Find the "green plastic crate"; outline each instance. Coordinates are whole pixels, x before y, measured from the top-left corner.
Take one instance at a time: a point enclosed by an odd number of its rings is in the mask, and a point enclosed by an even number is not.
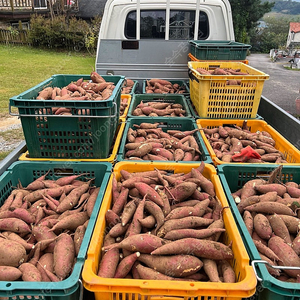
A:
[[[56,179],[60,177],[85,173],[86,180],[94,178],[94,186],[101,187],[83,239],[73,270],[69,277],[59,282],[34,282],[14,281],[10,282],[4,281],[0,281],[0,297],[4,297],[9,300],[20,299],[62,300],[75,300],[82,299],[83,288],[81,280],[81,274],[87,251],[101,205],[108,181],[111,173],[112,167],[111,163],[77,162],[72,162],[68,161],[62,162],[29,162],[16,162],[9,166],[7,170],[0,176],[0,205],[2,205],[13,189],[18,185],[19,180],[24,187],[31,182],[49,171],[47,178]]]
[[[251,237],[246,227],[242,217],[238,210],[234,200],[231,194],[241,188],[247,181],[257,178],[268,179],[271,172],[280,165],[270,164],[256,164],[252,165],[242,164],[235,166],[227,164],[217,165],[218,174],[237,224],[251,261],[256,260],[261,260],[257,249],[253,242]],[[283,282],[270,275],[267,269],[263,263],[254,264],[257,274],[262,280],[258,286],[253,300],[299,300],[300,294],[300,284],[298,283]],[[300,183],[300,166],[294,166],[284,165],[282,169],[282,174],[281,181],[284,183],[288,181],[294,181]]]
[[[247,51],[253,46],[246,44],[240,43],[232,41],[213,41],[189,40],[190,48],[190,53],[195,57],[200,60],[245,60],[247,55]]]
[[[121,96],[121,90],[125,76],[102,75],[106,81],[114,83],[115,87],[111,96],[105,100],[90,101],[86,100],[37,100],[38,93],[48,86],[61,88],[81,78],[85,81],[91,80],[90,75],[82,74],[75,75],[71,74],[56,74],[46,80],[9,100],[9,110],[10,114],[20,116],[25,138],[31,158],[98,158],[102,159],[108,156],[108,152],[110,147],[118,125]],[[65,116],[51,117],[52,113],[52,107],[63,107],[72,109],[72,115],[76,117]],[[91,118],[87,118],[77,117],[82,114],[91,115]],[[15,113],[14,107],[18,107],[18,113]],[[37,119],[36,115],[45,116]],[[84,147],[80,147],[83,143]]]
[[[113,140],[119,121],[119,115],[116,104],[112,107],[87,108],[91,111],[89,115],[83,115],[84,108],[72,108],[72,116],[66,115],[52,115],[52,113],[47,111],[41,115],[39,113],[43,107],[23,107],[19,106],[19,114],[25,139],[30,157],[33,158],[52,158],[75,159],[102,159],[108,157]]]
[[[176,130],[187,131],[196,129],[197,125],[194,119],[182,117],[183,118],[149,117],[137,117],[135,118],[131,118],[127,119],[127,120],[123,135],[120,145],[119,150],[117,157],[117,161],[128,161],[125,157],[125,145],[127,142],[127,135],[129,128],[135,129],[134,124],[138,125],[142,123],[154,123],[158,122],[160,123],[159,127],[161,127],[165,133],[168,130]],[[199,148],[201,152],[200,161],[203,161],[208,164],[212,164],[212,160],[201,136],[199,131],[194,133],[194,136],[198,144]],[[178,163],[187,163],[190,161],[178,161]],[[161,161],[167,163],[172,161]],[[195,163],[195,161],[192,162]]]
[[[186,89],[186,92],[181,94],[184,95],[189,95],[190,91],[187,83],[185,80],[171,80],[163,78],[165,79],[163,80],[167,80],[169,81],[173,84],[178,84]],[[145,94],[146,92],[146,80],[143,80],[142,93]]]
[[[132,114],[134,110],[141,102],[145,103],[150,102],[157,102],[157,103],[161,102],[165,102],[171,104],[181,104],[186,112],[184,117],[192,117],[191,113],[187,104],[187,103],[186,99],[184,95],[174,94],[163,94],[159,95],[155,94],[135,94],[132,99],[130,105],[128,112],[128,118],[132,117],[136,117]]]

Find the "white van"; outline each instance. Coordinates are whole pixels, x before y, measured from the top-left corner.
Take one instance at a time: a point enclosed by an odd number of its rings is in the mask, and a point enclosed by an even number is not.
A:
[[[178,0],[107,0],[100,29],[96,60],[96,71],[101,74],[123,75],[133,79],[151,78],[165,78],[174,79],[187,77],[187,56],[190,51],[189,40],[223,40],[234,41],[234,32],[232,22],[231,8],[228,0],[188,0],[184,1]]]

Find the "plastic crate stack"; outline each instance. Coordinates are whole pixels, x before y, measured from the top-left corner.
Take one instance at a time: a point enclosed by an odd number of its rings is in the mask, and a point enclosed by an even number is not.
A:
[[[40,92],[45,89],[59,91],[75,83],[79,85],[92,83],[91,75],[81,75],[57,74],[26,91],[10,99],[9,106],[10,115],[16,115],[20,118],[28,151],[20,156],[18,161],[9,166],[0,177],[0,205],[4,212],[13,214],[12,210],[20,209],[24,212],[29,211],[35,220],[24,219],[18,215],[10,216],[11,221],[18,221],[17,225],[10,227],[6,230],[1,226],[1,235],[10,232],[27,240],[28,244],[19,262],[14,261],[14,255],[7,251],[2,251],[2,264],[10,263],[10,265],[2,266],[1,273],[7,275],[7,280],[0,280],[0,292],[1,298],[10,299],[54,299],[75,300],[88,297],[82,283],[82,271],[91,238],[110,176],[125,125],[124,119],[127,113],[133,91],[139,82],[135,82],[128,94],[122,93],[127,83],[124,76],[101,76],[105,81],[114,86],[110,96],[105,100],[90,100],[70,97],[61,99],[37,99]],[[56,279],[47,277],[42,269],[52,270],[52,264],[45,266],[33,261],[43,254],[51,255],[55,243],[61,238],[57,231],[49,232],[51,221],[45,221],[54,214],[61,218],[70,212],[74,213],[76,220],[67,230],[61,230],[68,243],[73,239],[75,247],[68,249],[71,258],[74,249],[74,261],[68,263],[66,277],[55,273]],[[59,205],[63,199],[60,194],[71,195],[71,184],[74,191],[81,186],[85,186],[85,192],[80,199],[76,196],[67,206],[58,210]],[[32,267],[27,276],[32,276],[32,268],[39,268],[42,278],[30,279],[17,270],[18,265],[29,261]],[[39,248],[40,241],[49,235],[56,238],[46,250]],[[36,196],[30,200],[24,197],[29,193]],[[55,252],[57,256],[64,258],[64,254]],[[3,247],[8,248],[12,245],[7,243]],[[16,274],[11,278],[10,270]],[[56,114],[60,109],[64,114]],[[47,204],[42,199],[51,200]],[[85,222],[79,226],[78,220]],[[27,248],[31,245],[35,246],[31,249]],[[58,191],[53,194],[56,186]],[[22,225],[23,229],[18,228]]]
[[[300,151],[287,140],[257,114],[264,83],[268,79],[269,75],[250,67],[245,59],[249,44],[245,45],[226,41],[215,42],[199,41],[190,41],[191,49],[189,56],[191,60],[188,64],[189,74],[190,101],[188,102],[195,118],[202,137],[209,152],[226,195],[227,200],[250,258],[250,262],[258,280],[256,291],[251,299],[263,300],[280,299],[297,299],[300,295],[298,279],[300,275],[300,264],[297,257],[292,263],[285,259],[290,253],[294,257],[300,256],[296,246],[298,230],[293,231],[285,219],[292,218],[298,225],[300,221],[298,214],[299,199],[297,194],[290,195],[288,187],[285,195],[277,193],[275,188],[271,193],[276,198],[268,198],[270,202],[265,204],[270,209],[262,210],[263,192],[251,185],[252,180],[262,180],[266,183],[280,185],[282,189],[290,184],[294,184],[295,191],[299,192]],[[270,238],[259,236],[257,220],[262,215],[275,235],[279,236],[283,240],[281,257],[284,261],[267,260],[266,256],[261,247],[273,244]],[[240,146],[234,161],[225,156],[226,149],[222,147],[226,137],[217,135],[226,127],[235,128]],[[211,71],[218,68],[237,69],[250,75],[214,75],[197,72],[202,70]],[[280,230],[287,232],[291,239],[286,239],[276,228],[274,224],[274,217],[280,218]],[[271,139],[264,144],[255,143],[254,137],[261,133]],[[252,200],[245,205],[247,198],[244,193],[247,187],[253,189]],[[288,211],[276,211],[273,205],[285,206]],[[262,151],[257,157],[255,148],[263,147],[266,155]],[[238,84],[231,85],[227,82],[233,78]],[[247,137],[241,131],[250,133]],[[273,240],[279,242],[277,237]]]
[[[185,299],[213,298],[219,300],[248,298],[255,293],[256,279],[252,268],[249,264],[249,257],[230,210],[225,208],[229,206],[215,167],[200,132],[195,118],[191,113],[187,103],[189,89],[185,80],[170,82],[184,89],[183,94],[146,94],[146,80],[138,91],[137,81],[130,94],[122,94],[122,88],[127,80],[122,76],[102,76],[107,80],[116,84],[112,98],[101,103],[84,101],[67,101],[36,100],[38,92],[46,86],[64,86],[83,77],[87,81],[90,76],[72,75],[56,75],[34,88],[10,99],[10,112],[13,113],[13,107],[17,107],[21,120],[28,149],[22,156],[1,175],[0,203],[3,204],[20,184],[24,187],[35,181],[42,185],[59,180],[65,181],[70,176],[79,176],[71,182],[78,185],[80,181],[92,184],[89,192],[99,189],[79,251],[73,268],[68,277],[58,282],[30,282],[18,280],[13,282],[0,281],[0,295],[8,299],[35,297],[37,299],[69,300],[86,299],[140,299],[163,297]],[[103,254],[102,247],[113,225],[106,217],[106,212],[112,209],[116,190],[115,180],[119,181],[124,174],[159,170],[169,175],[187,174],[204,163],[202,175],[212,182],[219,205],[224,208],[223,219],[225,231],[221,236],[220,241],[232,249],[233,257],[229,262],[234,271],[235,282],[230,283],[210,282],[190,279],[186,280],[165,280],[122,278],[105,278],[97,275]],[[165,161],[147,158],[131,159],[127,152],[128,137],[143,124],[156,124],[162,135],[171,132],[187,135],[189,131],[197,144],[198,151],[188,160],[175,161],[173,157]],[[172,105],[180,109],[181,116],[135,116],[135,109],[142,104],[149,107],[150,103]],[[53,107],[63,106],[71,108],[72,115],[52,116]],[[87,137],[98,137],[91,142],[87,142]],[[59,198],[54,196],[54,203],[58,204]],[[46,203],[42,205],[46,213],[48,207]],[[77,149],[87,143],[83,151]],[[139,135],[144,135],[142,130]],[[126,201],[131,201],[131,196]]]
[[[162,93],[147,93],[148,81],[144,80],[142,86],[132,96],[130,106],[127,113],[126,122],[115,165],[104,198],[91,242],[83,270],[83,282],[85,289],[94,293],[96,300],[105,299],[127,298],[131,299],[157,297],[175,297],[181,299],[197,299],[201,298],[228,299],[240,299],[249,297],[255,293],[256,279],[252,268],[249,263],[249,258],[239,234],[231,212],[225,209],[223,215],[225,231],[219,240],[228,246],[231,242],[234,256],[230,263],[234,270],[236,282],[232,283],[223,283],[199,281],[188,281],[166,280],[150,278],[146,279],[120,278],[109,278],[101,277],[98,273],[101,262],[105,254],[101,249],[108,237],[111,226],[105,217],[108,211],[112,209],[114,202],[114,179],[118,182],[124,179],[124,174],[131,174],[145,172],[162,171],[169,175],[182,173],[187,174],[194,168],[198,168],[204,162],[203,175],[213,183],[217,198],[222,207],[227,207],[228,203],[212,160],[197,125],[195,118],[192,114],[187,103],[190,93],[186,80],[174,80],[161,78],[173,84],[179,85],[186,91],[181,94]],[[146,155],[138,157],[129,152],[138,147],[135,143],[143,144],[142,139],[136,142],[135,138],[153,134],[152,140],[158,140],[172,132],[184,136],[190,132],[197,143],[199,154],[194,156],[194,160],[181,160],[175,161],[173,154],[168,158],[159,155],[159,151],[153,152],[153,156],[145,154]],[[153,103],[167,107],[180,107],[183,111],[181,116],[162,115],[150,116],[145,114],[151,113],[151,109],[147,110]],[[156,136],[157,130],[162,133]],[[147,109],[137,111],[143,107]],[[143,116],[137,116],[142,112]]]

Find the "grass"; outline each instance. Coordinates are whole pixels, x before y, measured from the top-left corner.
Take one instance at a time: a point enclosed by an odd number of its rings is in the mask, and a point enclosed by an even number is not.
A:
[[[51,50],[43,50],[25,46],[0,45],[0,75],[1,87],[2,87],[0,95],[0,117],[9,116],[8,110],[10,98],[23,92],[55,74],[90,74],[95,65],[95,56],[77,52],[62,52]]]

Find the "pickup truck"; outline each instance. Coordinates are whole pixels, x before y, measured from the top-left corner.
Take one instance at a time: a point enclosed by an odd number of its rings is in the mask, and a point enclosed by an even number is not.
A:
[[[102,75],[121,75],[139,82],[139,93],[145,79],[154,78],[189,81],[188,68],[188,55],[190,51],[190,40],[225,41],[235,41],[231,8],[228,0],[188,0],[184,1],[178,0],[107,0],[99,34],[96,58],[95,71]],[[258,114],[298,149],[300,149],[300,122],[271,101],[262,95],[258,110]],[[19,156],[27,150],[26,143],[24,142],[0,162],[0,175],[4,172]]]

